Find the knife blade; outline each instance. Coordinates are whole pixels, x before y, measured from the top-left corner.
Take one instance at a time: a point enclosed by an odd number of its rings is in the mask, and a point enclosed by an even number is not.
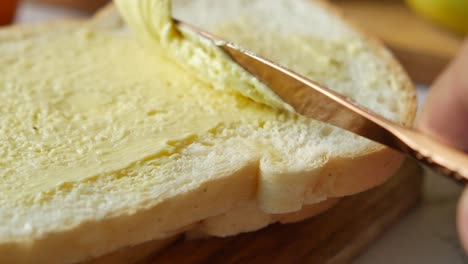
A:
[[[284,67],[203,30],[181,21],[175,20],[178,27],[182,29],[191,31],[211,41],[228,55],[231,59],[264,84],[272,91],[293,108],[296,113],[340,128],[381,144],[388,146],[409,156],[445,175],[450,177],[458,182],[465,184],[468,182],[468,155],[452,147],[448,146],[417,130],[405,127],[388,120],[369,110],[362,107],[351,100]]]

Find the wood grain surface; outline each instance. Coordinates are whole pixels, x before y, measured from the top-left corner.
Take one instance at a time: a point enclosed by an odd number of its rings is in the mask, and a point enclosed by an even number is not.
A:
[[[456,54],[461,46],[463,41],[463,37],[440,27],[417,15],[406,6],[403,0],[332,0],[331,2],[335,4],[343,11],[344,15],[353,21],[364,30],[382,40],[392,51],[408,72],[412,79],[421,83],[430,84],[441,72]]]
[[[276,224],[259,231],[226,238],[211,238],[199,240],[185,241],[181,238],[161,242],[155,241],[124,249],[109,255],[93,260],[92,264],[118,263],[269,263],[349,263],[410,210],[416,205],[420,197],[423,177],[421,168],[412,161],[407,160],[398,173],[385,184],[367,192],[343,199],[336,207],[321,215],[299,223],[283,225]]]

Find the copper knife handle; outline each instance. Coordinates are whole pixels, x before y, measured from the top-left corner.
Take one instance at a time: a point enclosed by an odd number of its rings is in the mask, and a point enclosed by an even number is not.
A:
[[[416,159],[420,162],[443,175],[447,176],[458,182],[466,185],[468,182],[468,154],[465,153],[448,146],[438,141],[427,135],[412,129],[402,127],[391,124],[389,128],[392,132],[397,140],[396,143],[396,148],[402,152]]]

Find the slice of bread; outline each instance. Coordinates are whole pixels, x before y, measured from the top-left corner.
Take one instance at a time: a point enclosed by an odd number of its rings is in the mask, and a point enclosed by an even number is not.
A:
[[[388,149],[324,124],[268,108],[233,93],[218,91],[178,65],[156,47],[149,48],[141,44],[127,28],[114,9],[110,8],[91,21],[50,23],[7,28],[0,31],[0,172],[0,263],[70,263],[98,256],[117,249],[195,229],[214,235],[230,235],[259,228],[275,221],[289,222],[313,215],[330,206],[335,198],[360,192],[384,182],[400,166],[401,156]],[[191,22],[256,52],[336,90],[390,119],[405,125],[412,124],[416,105],[412,86],[401,68],[381,45],[353,29],[331,9],[320,1],[284,0],[221,1],[216,0],[174,1],[175,17]]]

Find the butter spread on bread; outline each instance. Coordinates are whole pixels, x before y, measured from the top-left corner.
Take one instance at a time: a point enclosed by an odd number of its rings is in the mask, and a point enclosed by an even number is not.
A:
[[[185,65],[183,60],[203,55],[190,56],[189,49],[178,55],[177,45],[201,49],[205,46],[167,26],[168,44],[156,40],[165,31],[157,31],[146,40],[137,25],[132,32],[112,8],[88,21],[48,23],[0,29],[0,263],[67,263],[80,261],[150,240],[163,239],[193,229],[209,235],[224,236],[254,230],[278,221],[286,222],[314,215],[333,204],[336,198],[367,190],[387,180],[401,163],[401,157],[392,151],[327,125],[266,106],[249,99],[263,99],[243,88],[251,79],[237,78],[238,70],[223,70],[237,65],[217,56]],[[242,1],[220,0],[175,0],[173,4],[176,17],[212,32],[334,89],[394,121],[407,125],[412,123],[415,109],[414,92],[407,77],[389,53],[377,43],[354,30],[320,1],[298,0],[258,0]],[[145,17],[166,22],[170,14],[158,18],[161,9],[147,8]],[[220,63],[221,72],[203,75],[212,65],[207,61]],[[123,4],[131,6],[139,1],[129,0]],[[208,68],[197,71],[196,64]],[[163,0],[152,4],[169,4]]]
[[[163,49],[167,54],[175,59],[182,66],[192,71],[200,79],[214,86],[214,88],[227,91],[235,91],[258,102],[263,103],[278,109],[285,109],[293,112],[291,107],[280,99],[276,94],[230,59],[227,55],[208,39],[199,36],[195,33],[190,31],[180,31],[176,26],[172,18],[171,5],[171,0],[141,0],[137,1],[117,0],[115,2],[126,21],[138,35],[142,39],[146,41],[148,45]]]

